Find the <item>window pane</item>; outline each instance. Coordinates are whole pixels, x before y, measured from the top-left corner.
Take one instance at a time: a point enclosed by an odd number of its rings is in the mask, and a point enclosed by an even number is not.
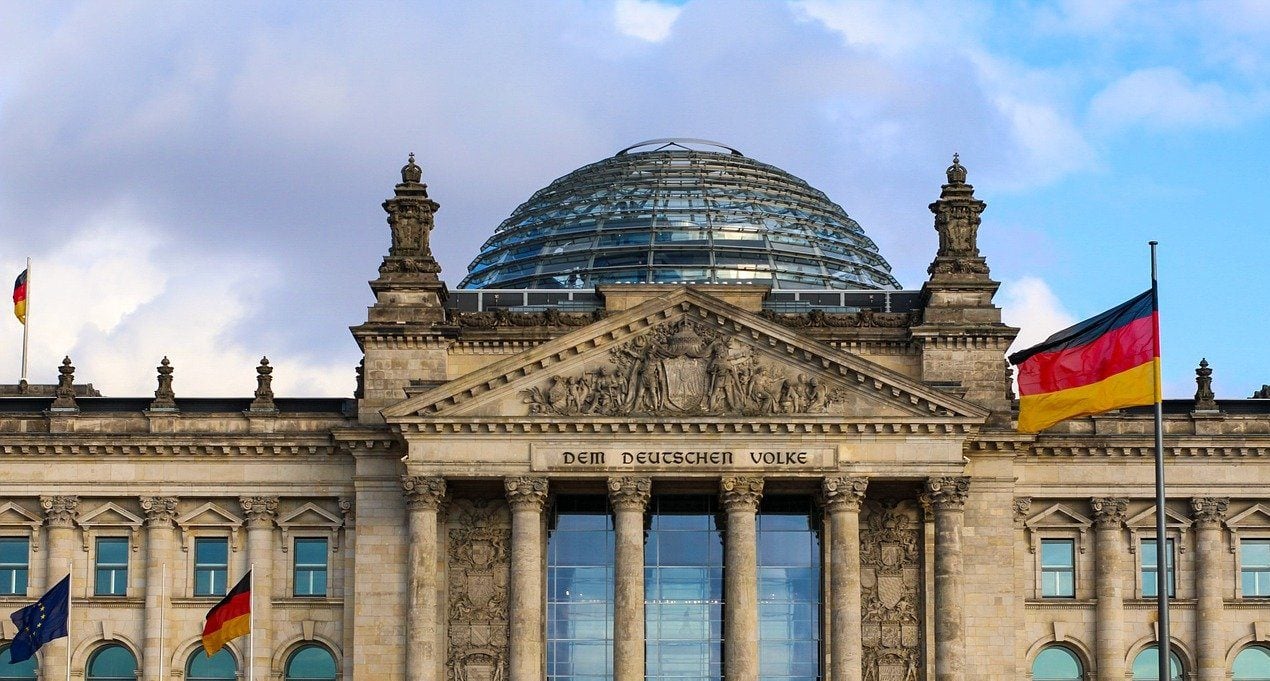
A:
[[[1158,681],[1159,674],[1158,672],[1159,664],[1158,649],[1153,646],[1144,650],[1135,658],[1132,669],[1134,681]],[[1181,665],[1175,653],[1170,655],[1170,671],[1171,681],[1182,681]]]
[[[1233,681],[1264,681],[1270,678],[1270,649],[1259,646],[1252,646],[1241,651],[1233,663]]]
[[[759,660],[761,678],[786,681],[819,675],[820,651],[820,546],[811,499],[807,497],[770,496],[762,501],[758,517]]]
[[[103,537],[96,540],[96,565],[94,585],[94,594],[101,596],[122,596],[127,594],[128,541],[126,538],[112,537]]]
[[[689,677],[694,680],[719,679],[722,675],[722,537],[718,527],[714,498],[703,496],[666,496],[653,498],[651,506],[651,527],[646,548],[646,673],[649,680]]]
[[[1042,539],[1041,556],[1042,575],[1041,594],[1043,598],[1071,598],[1075,596],[1074,582],[1075,570],[1075,559],[1074,541],[1069,539]]]
[[[1270,540],[1242,540],[1240,544],[1242,562],[1245,567],[1270,567]]]
[[[297,538],[295,542],[295,559],[298,564],[309,565],[320,565],[325,566],[327,562],[327,540],[323,538]]]
[[[136,678],[137,662],[132,653],[122,646],[116,645],[109,645],[97,651],[90,660],[88,667],[88,681],[131,681]]]
[[[22,537],[5,537],[0,539],[0,595],[26,595],[28,578],[29,542],[28,538]]]
[[[1052,646],[1041,651],[1034,661],[1032,671],[1034,681],[1080,681],[1083,673],[1081,665],[1074,653],[1060,646]]]
[[[228,541],[224,538],[195,538],[195,563],[194,596],[224,595],[227,591],[228,565]]]
[[[327,555],[327,538],[296,538],[295,546],[294,592],[296,596],[327,596]]]
[[[0,679],[7,681],[35,681],[37,661],[34,656],[18,664],[10,664],[10,647],[5,647],[0,652]]]
[[[186,677],[188,681],[235,681],[237,668],[235,659],[227,649],[222,648],[217,654],[209,658],[201,649],[191,654],[187,666]]]
[[[331,681],[335,680],[336,668],[334,658],[326,649],[316,646],[305,646],[294,653],[287,662],[286,677],[288,681],[310,680]]]
[[[1074,542],[1070,540],[1042,540],[1042,566],[1047,567],[1074,567]]]
[[[612,641],[614,558],[614,537],[606,498],[598,496],[557,497],[553,511],[552,530],[548,538],[547,677],[554,680],[589,681],[612,676]]]

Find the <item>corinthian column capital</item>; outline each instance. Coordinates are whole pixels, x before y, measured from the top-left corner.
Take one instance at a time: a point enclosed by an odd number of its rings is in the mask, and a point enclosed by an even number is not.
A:
[[[403,490],[409,509],[424,509],[437,510],[444,500],[447,492],[447,485],[445,479],[441,477],[403,475],[401,481]]]
[[[240,498],[240,505],[247,518],[248,526],[271,527],[278,511],[278,497],[272,496],[245,496]]]
[[[614,510],[636,510],[642,512],[647,508],[651,492],[651,479],[647,477],[627,476],[609,478],[607,482],[608,487],[610,504]]]
[[[176,509],[178,501],[177,497],[163,496],[141,496],[140,501],[141,509],[146,514],[146,527],[159,528],[171,528],[177,515]]]
[[[926,488],[930,502],[935,511],[962,510],[966,502],[969,490],[970,480],[968,476],[945,476],[929,478],[926,483]]]
[[[546,478],[538,477],[520,476],[506,478],[504,482],[507,500],[513,510],[524,509],[542,511],[546,504],[548,491],[548,482]]]
[[[40,496],[40,505],[44,512],[46,523],[49,527],[71,527],[77,515],[78,497],[71,495],[57,495],[53,496]]]
[[[1218,527],[1225,518],[1229,503],[1229,498],[1223,497],[1195,497],[1191,499],[1192,517],[1197,525],[1201,527]]]
[[[822,482],[822,491],[826,510],[830,512],[841,511],[858,511],[865,496],[868,484],[868,479],[864,477],[850,476],[842,477],[827,477]]]
[[[1120,528],[1125,524],[1129,499],[1121,497],[1095,497],[1090,500],[1096,526],[1100,528]]]
[[[720,488],[720,500],[725,511],[741,511],[756,512],[764,491],[764,479],[760,477],[744,476],[726,476],[721,479]]]

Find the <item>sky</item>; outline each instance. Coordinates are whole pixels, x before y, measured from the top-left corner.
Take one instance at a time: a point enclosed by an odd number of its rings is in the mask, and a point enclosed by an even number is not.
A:
[[[920,288],[937,243],[929,209],[955,151],[987,207],[979,233],[1007,322],[1021,328],[1017,349],[1133,296],[1150,286],[1148,240],[1158,239],[1165,396],[1191,397],[1196,363],[1208,358],[1218,398],[1244,398],[1270,379],[1264,341],[1270,337],[1270,230],[1263,201],[1270,178],[1270,3],[1257,0],[984,2],[778,0],[611,0],[506,2],[285,3],[106,2],[0,3],[0,276],[15,276],[32,257],[30,380],[53,383],[61,357],[71,355],[78,379],[114,396],[151,394],[160,358],[172,359],[177,396],[250,396],[259,357],[269,355],[279,396],[351,396],[359,352],[347,328],[364,320],[373,276],[390,239],[382,208],[408,152],[416,153],[439,212],[431,243],[451,287],[459,282],[483,241],[516,206],[549,181],[643,139],[670,137],[712,138],[801,177],[842,205],[875,241],[905,288]],[[9,316],[0,323],[0,382],[17,382],[22,327]]]

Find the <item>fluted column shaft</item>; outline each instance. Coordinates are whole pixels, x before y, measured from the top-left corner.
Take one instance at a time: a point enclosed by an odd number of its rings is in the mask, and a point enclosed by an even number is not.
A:
[[[1090,499],[1095,521],[1095,584],[1096,604],[1095,611],[1096,659],[1098,678],[1119,681],[1125,678],[1124,618],[1122,580],[1120,566],[1125,550],[1123,531],[1128,503],[1126,498],[1103,497]]]
[[[543,512],[547,499],[548,484],[546,478],[517,477],[505,479],[505,491],[511,510],[512,520],[509,631],[511,644],[509,658],[510,681],[541,681],[545,673],[544,625],[543,610]]]
[[[160,651],[165,655],[170,654],[171,648],[167,643],[164,622],[165,601],[170,601],[170,574],[165,575],[164,566],[171,557],[174,543],[174,522],[177,515],[177,499],[173,497],[141,497],[140,503],[146,517],[145,526],[145,575],[144,646],[141,659],[143,681],[159,681],[163,664]]]
[[[935,638],[935,681],[965,681],[965,666],[964,583],[962,537],[964,522],[964,506],[968,495],[969,477],[935,477],[927,481],[927,491],[934,514],[935,536],[935,556],[934,560],[935,586],[934,600],[935,608],[934,634]]]
[[[830,583],[831,602],[830,607],[830,681],[860,681],[862,677],[862,627],[859,520],[859,511],[869,480],[859,477],[834,477],[824,479],[822,486],[825,508],[829,519]]]
[[[69,571],[75,548],[74,523],[77,514],[78,496],[44,496],[39,499],[44,512],[47,531],[47,560],[45,568],[45,590],[50,589],[65,577]],[[52,641],[41,648],[40,659],[40,678],[59,678],[65,674],[68,651],[68,640],[64,638]],[[72,599],[78,593],[82,593],[81,587],[73,583]],[[76,631],[72,625],[69,631]]]
[[[407,502],[409,541],[408,586],[408,607],[406,627],[406,681],[435,681],[438,675],[441,644],[437,620],[438,592],[438,516],[446,494],[446,481],[441,477],[403,476],[402,483]]]
[[[254,624],[253,630],[254,668],[257,675],[263,673],[269,675],[272,661],[273,641],[272,597],[275,530],[275,520],[277,516],[278,498],[269,496],[240,497],[240,504],[246,517],[248,558],[252,572],[252,601]],[[232,583],[226,586],[232,588]]]
[[[721,483],[721,504],[726,514],[724,607],[724,675],[731,681],[753,681],[758,678],[759,665],[758,648],[757,538],[756,515],[763,491],[764,480],[758,477],[724,477]]]
[[[1198,681],[1226,681],[1223,632],[1224,605],[1223,594],[1223,558],[1221,525],[1229,505],[1228,498],[1203,497],[1192,499],[1192,514],[1196,529],[1196,555],[1195,585],[1197,602],[1195,638],[1197,645]]]
[[[608,480],[609,497],[614,516],[615,532],[614,681],[641,681],[645,675],[645,642],[644,518],[650,496],[651,480],[645,477],[615,477]]]

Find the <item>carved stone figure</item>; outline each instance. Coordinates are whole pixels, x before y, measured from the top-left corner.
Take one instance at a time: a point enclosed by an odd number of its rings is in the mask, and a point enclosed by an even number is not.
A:
[[[929,274],[957,274],[988,275],[988,268],[977,247],[977,232],[981,222],[980,215],[986,207],[985,203],[975,198],[972,185],[966,183],[967,171],[960,163],[958,155],[954,154],[953,163],[946,170],[948,182],[943,185],[940,198],[928,207],[935,215],[935,228],[939,237],[939,247],[935,261],[928,268]]]
[[[400,273],[405,274],[419,273],[436,276],[441,270],[430,249],[430,234],[434,226],[434,216],[440,205],[428,197],[426,184],[421,183],[422,170],[415,162],[413,153],[410,153],[408,162],[401,170],[402,182],[395,187],[395,196],[381,204],[386,212],[391,234],[390,250],[380,267],[380,274]]]
[[[867,681],[919,681],[923,678],[924,584],[920,509],[914,501],[889,498],[869,498],[863,500],[860,512],[862,633],[863,637],[863,678]]]
[[[264,411],[269,412],[276,411],[274,396],[271,385],[273,368],[266,357],[262,357],[257,368],[257,381],[258,385],[254,395],[254,399],[249,408],[250,411]]]
[[[1197,390],[1195,394],[1195,411],[1215,411],[1219,409],[1215,399],[1215,395],[1212,389],[1212,377],[1213,371],[1203,357],[1196,371]]]
[[[55,393],[55,398],[50,407],[53,411],[71,411],[77,409],[74,390],[74,374],[75,368],[72,364],[69,356],[65,356],[60,367],[58,368],[59,374],[58,382]]]
[[[452,502],[447,522],[449,543],[448,561],[449,573],[447,608],[448,628],[447,681],[505,681],[508,649],[508,601],[510,522],[507,504],[500,500],[459,498]]]
[[[174,369],[166,355],[157,368],[157,380],[158,386],[155,392],[155,398],[150,405],[150,410],[176,410],[175,396],[173,388],[173,377]]]

